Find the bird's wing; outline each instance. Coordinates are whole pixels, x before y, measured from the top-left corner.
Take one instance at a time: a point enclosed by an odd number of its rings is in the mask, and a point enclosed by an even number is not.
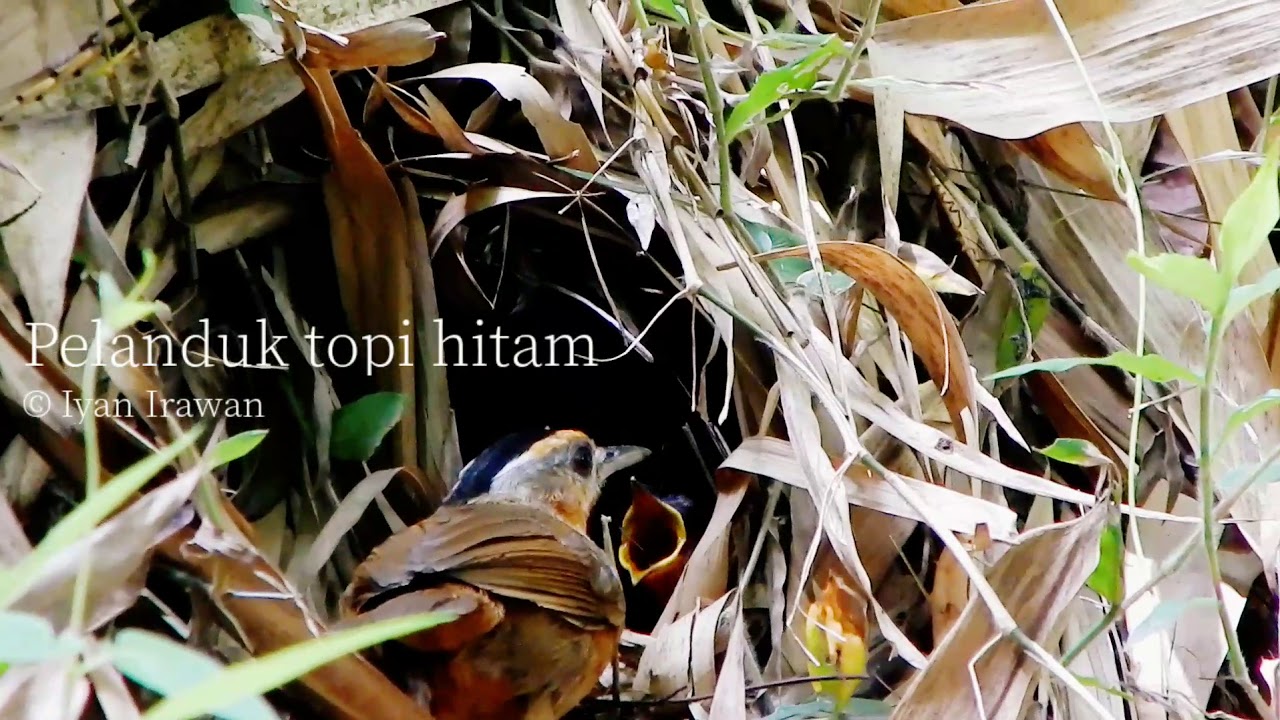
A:
[[[517,503],[483,502],[457,506],[444,506],[424,520],[396,534],[379,546],[357,569],[344,597],[344,606],[356,608],[373,604],[386,597],[446,583],[464,583],[497,596],[525,600],[564,614],[566,618],[585,627],[622,626],[625,612],[621,585],[606,555],[590,539],[550,514]]]

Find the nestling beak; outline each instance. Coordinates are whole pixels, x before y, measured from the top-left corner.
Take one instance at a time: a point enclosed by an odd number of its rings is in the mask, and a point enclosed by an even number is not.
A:
[[[668,595],[684,564],[683,552],[687,537],[683,516],[676,508],[660,499],[638,483],[632,483],[632,504],[624,517],[621,532],[621,546],[618,552],[620,564],[628,571],[633,585],[638,585],[647,578],[659,578],[658,586]]]
[[[635,465],[647,458],[651,453],[647,448],[626,445],[598,447],[595,452],[595,461],[598,471],[598,476],[602,482],[619,471]]]

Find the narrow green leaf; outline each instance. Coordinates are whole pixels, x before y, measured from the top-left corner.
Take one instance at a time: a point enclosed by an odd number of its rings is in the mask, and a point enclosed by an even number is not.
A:
[[[1194,384],[1200,384],[1200,377],[1189,370],[1154,353],[1138,356],[1129,351],[1119,351],[1108,356],[1099,358],[1058,358],[1019,365],[987,376],[986,380],[996,380],[1020,376],[1032,372],[1063,372],[1082,366],[1094,366],[1098,365],[1115,367],[1135,375],[1139,374],[1155,382],[1162,383],[1179,380]]]
[[[264,429],[243,432],[219,442],[209,453],[209,462],[211,467],[219,467],[245,456],[259,445],[266,436],[268,431]]]
[[[1149,257],[1139,255],[1131,251],[1127,259],[1130,266],[1147,277],[1153,283],[1167,290],[1197,302],[1212,315],[1217,315],[1225,305],[1229,289],[1229,281],[1206,259],[1173,253],[1165,253]]]
[[[820,70],[843,49],[843,42],[838,35],[832,35],[823,44],[809,54],[793,62],[762,74],[743,100],[734,107],[726,121],[725,137],[721,142],[730,142],[739,134],[747,129],[752,121],[771,106],[794,92],[811,90],[817,82]]]
[[[1198,597],[1185,599],[1169,600],[1159,603],[1148,617],[1130,632],[1127,642],[1131,645],[1135,644],[1148,637],[1175,626],[1179,618],[1187,611],[1194,608],[1201,608],[1208,609],[1216,607],[1216,601],[1209,597]]]
[[[1232,289],[1229,294],[1223,314],[1223,322],[1229,322],[1255,302],[1280,290],[1280,268],[1270,270],[1256,282]]]
[[[1111,464],[1110,460],[1099,451],[1097,447],[1087,440],[1074,438],[1058,438],[1048,447],[1037,449],[1040,453],[1052,459],[1071,464],[1084,467],[1096,467]]]
[[[59,636],[47,620],[39,616],[20,612],[0,612],[0,663],[8,665],[41,663],[54,658],[72,655],[80,649],[82,645],[79,638],[71,635]]]
[[[135,493],[143,487],[178,456],[192,446],[205,429],[203,421],[171,444],[148,456],[122,471],[90,497],[78,505],[53,527],[37,547],[5,575],[0,583],[0,608],[6,608],[26,591],[39,576],[46,563],[59,553],[85,537]]]
[[[442,612],[420,614],[394,618],[346,630],[338,631],[233,665],[179,695],[169,697],[154,706],[143,716],[143,720],[189,720],[282,686],[315,669],[340,658],[378,644],[433,627],[456,618],[456,614]]]
[[[406,405],[405,395],[392,392],[380,392],[363,397],[341,408],[334,414],[331,444],[331,454],[339,459],[363,462],[372,456],[387,434],[399,421]]]
[[[159,634],[131,628],[122,630],[114,636],[109,652],[111,662],[121,673],[140,685],[163,697],[171,697],[187,691],[215,678],[225,669],[222,663],[203,653]],[[280,720],[271,705],[257,693],[208,708],[203,712],[224,720]]]
[[[1268,240],[1271,233],[1280,219],[1280,189],[1277,185],[1277,151],[1280,147],[1280,143],[1272,143],[1261,166],[1248,186],[1229,206],[1223,218],[1219,236],[1222,273],[1231,285],[1237,281],[1241,272]]]
[[[1123,540],[1119,525],[1109,524],[1100,536],[1099,559],[1098,563],[1086,584],[1110,603],[1117,604],[1123,601],[1123,583],[1122,579],[1123,557]]]

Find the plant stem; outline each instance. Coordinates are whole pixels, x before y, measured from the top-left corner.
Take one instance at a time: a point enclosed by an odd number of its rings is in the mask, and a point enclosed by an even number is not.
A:
[[[1213,440],[1212,425],[1215,376],[1225,329],[1221,312],[1217,312],[1211,320],[1199,412],[1198,460],[1200,467],[1199,489],[1202,511],[1202,535],[1219,618],[1227,644],[1227,655],[1232,675],[1245,691],[1259,713],[1268,706],[1249,677],[1236,629],[1228,613],[1222,588],[1223,581],[1219,558],[1220,528],[1215,516],[1215,488],[1213,468]]]
[[[696,3],[685,3],[688,16],[687,28],[694,48],[706,94],[707,103],[714,121],[716,147],[718,151],[720,212],[726,216],[732,214],[731,172],[729,139],[726,135],[725,104],[723,96],[712,71],[710,53],[699,26]]]

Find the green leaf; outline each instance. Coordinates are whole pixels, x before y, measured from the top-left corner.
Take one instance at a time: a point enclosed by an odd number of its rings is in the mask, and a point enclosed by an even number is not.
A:
[[[766,72],[760,76],[745,98],[735,106],[726,121],[725,137],[721,142],[730,142],[739,134],[747,129],[757,116],[761,115],[771,106],[794,92],[811,90],[817,82],[820,70],[841,52],[844,44],[838,35],[832,35],[820,46],[809,54],[782,67]]]
[[[687,24],[689,20],[686,10],[671,0],[645,0],[644,4],[646,8],[668,18],[680,21]]]
[[[1248,186],[1229,206],[1223,218],[1219,236],[1219,248],[1222,272],[1229,283],[1235,284],[1244,268],[1267,242],[1272,231],[1280,219],[1280,190],[1277,186],[1277,151],[1280,147],[1280,143],[1272,143],[1261,166]]]
[[[263,0],[228,0],[228,6],[252,34],[265,46],[278,53],[283,53],[282,35],[276,26],[272,13]]]
[[[783,249],[805,246],[803,239],[787,230],[769,225],[741,219],[751,236],[757,252],[763,253]],[[767,264],[783,286],[797,285],[802,276],[813,269],[812,263],[804,258],[782,258],[768,261]]]
[[[1240,485],[1247,482],[1265,485],[1280,481],[1280,463],[1273,463],[1261,468],[1257,462],[1250,465],[1234,468],[1219,480],[1217,484],[1217,489],[1224,493],[1234,492]]]
[[[1273,388],[1251,402],[1235,410],[1228,419],[1221,434],[1221,442],[1227,442],[1231,435],[1255,418],[1280,405],[1280,389]]]
[[[328,634],[255,658],[236,663],[179,695],[170,696],[158,703],[145,714],[142,720],[189,720],[282,686],[328,663],[372,646],[448,622],[456,618],[456,614],[438,612],[398,617]]]
[[[209,453],[209,459],[210,467],[220,467],[243,457],[257,447],[264,439],[268,431],[264,429],[243,432],[219,442]]]
[[[1123,601],[1123,583],[1122,579],[1123,557],[1123,540],[1119,525],[1109,524],[1104,530],[1100,538],[1099,557],[1098,564],[1085,584],[1112,604],[1118,604]]]
[[[1157,383],[1165,383],[1174,380],[1180,380],[1199,385],[1201,378],[1189,370],[1154,353],[1138,356],[1129,351],[1119,351],[1108,356],[1099,358],[1058,358],[1029,363],[1006,369],[987,376],[986,380],[996,380],[1019,376],[1037,371],[1052,372],[1063,372],[1082,366],[1095,366],[1099,365],[1114,367],[1136,375],[1140,375]]]
[[[997,350],[996,369],[1002,371],[1021,363],[1028,357],[1035,340],[1049,314],[1051,291],[1047,280],[1038,270],[1034,263],[1027,262],[1019,270],[1018,274],[1013,277],[1017,295],[1004,319],[1000,342]]]
[[[1202,608],[1207,609],[1216,607],[1216,599],[1209,597],[1198,597],[1186,599],[1170,600],[1159,603],[1149,616],[1130,632],[1127,642],[1132,645],[1145,638],[1175,626],[1181,615],[1193,608]]]
[[[125,469],[65,516],[49,531],[39,545],[18,564],[0,577],[0,609],[5,608],[24,593],[39,576],[44,566],[56,555],[88,535],[104,520],[157,475],[179,455],[192,446],[205,429],[203,421],[172,443]]]
[[[1199,303],[1212,315],[1218,315],[1225,305],[1231,283],[1209,261],[1202,258],[1170,253],[1147,257],[1139,255],[1131,251],[1127,257],[1128,264],[1158,286]]]
[[[399,422],[407,402],[403,394],[391,392],[382,392],[368,395],[340,408],[334,415],[330,454],[340,459],[362,462],[371,458],[388,432]]]
[[[1280,290],[1280,267],[1268,272],[1256,282],[1232,289],[1229,294],[1223,314],[1223,322],[1229,322],[1253,303]]]
[[[171,639],[151,632],[134,629],[124,629],[114,636],[109,652],[112,664],[125,676],[162,697],[169,697],[183,693],[215,678],[224,671],[224,666],[212,657]],[[206,708],[201,714],[207,713],[223,720],[278,720],[279,716],[258,693]]]
[[[69,656],[77,652],[82,646],[79,637],[69,635],[59,636],[47,620],[39,616],[20,612],[0,612],[0,662],[7,665],[22,664],[37,664],[53,658]]]
[[[1111,464],[1110,460],[1098,450],[1096,446],[1087,440],[1074,438],[1058,438],[1050,446],[1038,449],[1041,454],[1058,461],[1084,467],[1096,467]]]

